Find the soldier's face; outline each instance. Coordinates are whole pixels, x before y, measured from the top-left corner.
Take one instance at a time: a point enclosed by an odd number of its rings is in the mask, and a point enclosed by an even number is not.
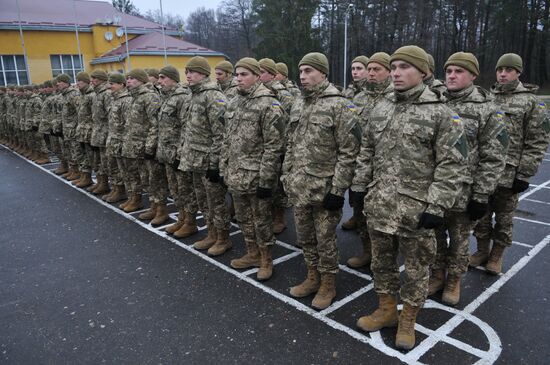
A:
[[[58,81],[57,85],[57,89],[59,90],[63,90],[68,87],[69,87],[69,84],[61,81]]]
[[[186,69],[186,78],[189,85],[191,86],[195,85],[199,83],[206,78],[206,75],[200,73],[195,71],[193,71]]]
[[[275,79],[275,75],[272,74],[262,68],[260,68],[260,81],[264,83],[267,82],[269,82]]]
[[[104,82],[105,81],[92,77],[91,78],[91,84],[95,87],[96,87]]]
[[[216,80],[220,82],[225,82],[230,79],[230,78],[232,75],[222,70],[216,69],[215,72]]]
[[[367,78],[367,68],[360,62],[356,62],[352,63],[351,68],[352,77],[354,81],[359,81],[364,79]]]
[[[116,83],[111,83],[110,81],[109,86],[111,91],[113,92],[117,92],[124,88],[124,84]]]
[[[299,67],[300,77],[300,81],[303,87],[306,89],[312,88],[322,82],[326,79],[326,75],[311,66],[307,65],[303,65]]]
[[[236,78],[239,89],[244,90],[246,90],[253,86],[259,79],[259,76],[256,75],[249,70],[243,67],[237,67],[235,71],[236,74]]]
[[[77,81],[77,87],[81,90],[85,89],[89,84],[87,82],[80,80],[81,81]]]
[[[496,69],[496,74],[497,82],[500,84],[507,84],[517,80],[521,74],[515,68],[509,67],[500,67]]]
[[[476,78],[477,77],[464,68],[457,66],[453,65],[449,65],[445,70],[446,79],[445,83],[449,91],[455,91],[462,90],[471,85]]]
[[[152,76],[148,76],[149,82],[154,85],[157,85],[158,83],[158,79]]]
[[[166,76],[162,74],[160,74],[159,77],[159,84],[164,91],[169,90],[174,87],[177,83],[177,82]]]
[[[410,89],[422,83],[425,74],[412,65],[404,61],[396,60],[391,63],[391,75],[394,85],[395,90],[400,91],[405,91]]]
[[[138,87],[142,85],[143,83],[140,81],[130,76],[127,76],[127,86],[130,90]]]
[[[374,62],[370,62],[367,67],[367,79],[369,83],[373,83],[378,84],[384,82],[390,75],[390,71],[385,67],[378,63]]]
[[[276,77],[275,75],[275,80],[279,81],[283,81],[285,78],[285,76],[280,73],[277,73]]]

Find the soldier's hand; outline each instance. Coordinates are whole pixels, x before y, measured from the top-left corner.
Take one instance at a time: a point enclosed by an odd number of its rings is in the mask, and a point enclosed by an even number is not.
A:
[[[208,169],[206,173],[206,178],[212,183],[218,183],[220,182],[220,178],[219,171],[218,169]]]
[[[272,189],[268,188],[260,187],[258,187],[256,191],[256,196],[260,199],[267,199],[272,197]]]
[[[512,189],[513,192],[517,194],[525,191],[529,188],[529,182],[522,180],[518,179],[514,179]]]
[[[367,193],[368,192],[355,192],[350,190],[350,199],[351,201],[352,199],[354,208],[359,210],[362,211],[364,207],[364,200]]]
[[[325,197],[323,201],[323,207],[328,210],[333,211],[335,211],[343,208],[344,202],[344,197],[338,196],[331,193],[328,193]]]
[[[480,219],[484,216],[487,211],[488,207],[488,203],[482,203],[472,200],[470,200],[469,204],[468,202],[467,210],[470,220],[475,221]]]
[[[175,159],[173,163],[171,164],[172,168],[176,170],[178,169],[180,164],[180,160],[179,159]]]
[[[423,212],[420,217],[418,228],[433,229],[437,228],[443,225],[444,221],[443,217],[437,216],[429,213]]]
[[[147,160],[152,160],[156,157],[152,154],[150,154],[146,152],[144,155],[144,158]]]

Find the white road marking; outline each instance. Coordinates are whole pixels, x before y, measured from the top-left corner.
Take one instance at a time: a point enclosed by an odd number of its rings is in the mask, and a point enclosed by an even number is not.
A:
[[[514,219],[522,221],[524,221],[537,224],[543,225],[550,226],[550,223],[546,222],[539,221],[535,220],[528,219],[520,217],[514,217]]]
[[[532,199],[523,199],[526,201],[538,203],[549,205],[550,205],[550,202],[546,202],[538,200]]]

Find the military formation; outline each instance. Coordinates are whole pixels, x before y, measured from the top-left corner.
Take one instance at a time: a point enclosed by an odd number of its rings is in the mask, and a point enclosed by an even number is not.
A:
[[[122,202],[119,207],[129,214],[143,209],[146,191],[150,205],[138,217],[180,239],[197,234],[197,212],[203,213],[208,235],[192,245],[212,256],[220,256],[233,247],[229,229],[233,218],[243,233],[247,253],[229,263],[233,268],[241,270],[257,267],[257,280],[269,280],[274,273],[272,251],[277,235],[286,228],[285,209],[293,208],[297,238],[296,245],[302,248],[307,271],[304,281],[291,284],[290,295],[297,298],[313,296],[311,306],[322,311],[335,300],[339,258],[336,231],[341,220],[346,191],[354,213],[341,227],[359,233],[362,251],[346,262],[351,268],[371,267],[379,307],[356,322],[359,329],[369,332],[397,326],[396,348],[414,348],[416,318],[428,295],[442,291],[442,302],[455,306],[460,300],[461,281],[470,266],[485,266],[487,273],[501,274],[504,251],[512,244],[513,218],[519,194],[529,188],[529,180],[537,171],[550,141],[550,117],[545,104],[535,96],[536,87],[519,81],[524,61],[517,54],[504,54],[495,65],[496,84],[488,91],[474,83],[481,71],[475,55],[461,51],[450,56],[444,65],[445,81],[435,79],[433,57],[417,46],[403,46],[390,55],[384,52],[354,58],[351,64],[352,84],[343,91],[329,81],[329,63],[324,53],[307,53],[299,63],[301,89],[288,79],[288,67],[271,59],[242,58],[235,65],[223,60],[212,69],[205,57],[192,57],[185,66],[185,81],[174,66],[157,69],[134,69],[124,74],[97,70],[77,73],[75,86],[65,73],[40,85],[0,87],[0,142],[39,164],[48,164],[53,153],[61,160],[55,173],[110,203]],[[167,198],[172,197],[179,213],[176,223],[168,223]],[[478,250],[469,256],[469,238],[473,230]],[[404,259],[404,274],[400,274],[398,256]],[[404,306],[398,313],[398,297]]]

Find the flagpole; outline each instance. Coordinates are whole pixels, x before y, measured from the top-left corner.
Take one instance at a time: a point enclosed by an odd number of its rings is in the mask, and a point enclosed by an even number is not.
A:
[[[31,82],[30,71],[29,71],[27,55],[26,50],[22,28],[21,19],[21,15],[19,3],[19,0],[16,0],[17,9],[18,15],[18,20],[20,36],[21,43],[24,56],[25,66],[27,74],[27,78],[30,85]],[[16,77],[18,84],[19,85],[20,85],[19,76],[17,72],[16,73]],[[16,68],[17,70],[17,65]]]
[[[164,48],[164,61],[165,67],[167,64],[167,57],[166,38],[165,29],[163,13],[162,0],[159,0],[160,6],[160,10],[162,29],[163,38]]]
[[[73,6],[74,16],[75,18],[74,23],[76,38],[78,50],[80,65],[81,69],[84,70],[85,68],[83,64],[82,57],[81,48],[79,39],[78,24],[78,19],[76,7],[76,0],[73,0]]]

